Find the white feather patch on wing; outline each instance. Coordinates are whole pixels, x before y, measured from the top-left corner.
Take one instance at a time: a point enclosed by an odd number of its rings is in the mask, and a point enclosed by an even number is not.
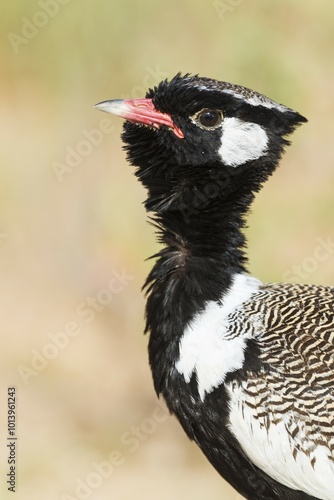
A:
[[[293,438],[288,431],[289,422],[293,416],[292,412],[287,412],[284,416],[280,415],[280,419],[275,419],[275,415],[271,414],[270,426],[264,424],[260,418],[256,418],[256,410],[247,405],[248,397],[241,387],[231,384],[226,384],[230,397],[229,427],[232,432],[251,461],[272,478],[281,483],[293,489],[302,491],[321,500],[334,500],[334,463],[330,457],[328,448],[319,444],[314,447],[313,443],[309,443],[312,448],[312,456],[315,460],[312,465],[310,456],[303,450],[307,442],[307,436],[303,422],[298,419],[299,432]],[[249,402],[254,405],[255,400]]]
[[[246,332],[241,336],[237,336],[233,338],[225,338],[228,325],[227,316],[259,289],[261,282],[254,278],[239,274],[235,277],[229,292],[223,297],[221,304],[212,301],[208,302],[203,312],[197,315],[185,330],[180,342],[180,356],[175,366],[179,373],[183,375],[188,384],[194,371],[197,377],[199,395],[204,401],[205,395],[224,382],[227,374],[241,368],[244,361],[244,352],[246,345],[246,340],[250,337],[250,333]]]
[[[268,137],[263,127],[255,123],[243,121],[237,118],[225,118],[222,128],[221,146],[219,149],[219,153],[224,164],[228,166],[235,167],[244,164],[248,161],[258,159],[266,153],[268,144]]]

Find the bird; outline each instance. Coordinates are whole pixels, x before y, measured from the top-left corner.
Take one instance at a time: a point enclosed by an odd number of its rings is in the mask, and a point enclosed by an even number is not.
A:
[[[164,399],[170,412],[175,415],[188,437],[196,443],[219,474],[243,497],[250,500],[334,500],[334,287],[287,283],[265,283],[249,274],[245,230],[247,214],[256,195],[276,169],[289,142],[288,136],[307,119],[292,109],[246,87],[187,73],[180,73],[148,90],[145,97],[137,99],[116,99],[100,102],[95,108],[124,118],[122,139],[128,162],[135,168],[135,175],[147,190],[145,207],[162,248],[153,257],[155,261],[143,287],[147,295],[145,332],[149,334],[148,355],[156,394]]]

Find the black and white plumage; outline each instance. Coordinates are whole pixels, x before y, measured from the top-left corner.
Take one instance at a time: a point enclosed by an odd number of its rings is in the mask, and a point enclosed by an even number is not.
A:
[[[170,81],[164,81],[146,95],[146,99],[105,101],[96,107],[125,118],[123,138],[129,161],[137,168],[136,175],[149,192],[145,207],[152,215],[163,249],[155,256],[157,260],[145,284],[148,296],[146,314],[149,338],[149,356],[156,392],[162,394],[171,412],[176,415],[188,436],[197,443],[214,467],[237,491],[250,500],[334,500],[334,288],[291,284],[265,284],[247,275],[244,234],[245,216],[255,195],[275,169],[288,142],[285,137],[306,119],[296,112],[244,87],[190,75],[178,75]]]

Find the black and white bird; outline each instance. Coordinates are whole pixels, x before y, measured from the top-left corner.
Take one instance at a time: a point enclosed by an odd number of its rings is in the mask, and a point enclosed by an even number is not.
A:
[[[295,284],[265,284],[247,274],[244,233],[245,217],[256,194],[275,169],[288,142],[286,138],[305,118],[291,109],[247,88],[203,77],[179,74],[169,81],[164,81],[148,92],[145,99],[105,101],[97,105],[98,109],[118,115],[125,119],[123,138],[129,162],[136,167],[136,175],[148,191],[146,210],[150,213],[163,247],[145,284],[147,294],[146,329],[149,334],[149,359],[157,394],[163,396],[170,411],[176,415],[189,438],[195,441],[218,472],[244,497],[251,500],[334,500],[334,288]]]

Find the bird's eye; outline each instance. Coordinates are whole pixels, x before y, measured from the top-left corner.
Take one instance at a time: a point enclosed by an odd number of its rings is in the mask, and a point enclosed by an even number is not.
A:
[[[221,112],[216,110],[205,109],[201,111],[200,112],[196,117],[196,120],[202,127],[209,128],[209,129],[218,127],[221,123],[223,119],[223,116]]]

